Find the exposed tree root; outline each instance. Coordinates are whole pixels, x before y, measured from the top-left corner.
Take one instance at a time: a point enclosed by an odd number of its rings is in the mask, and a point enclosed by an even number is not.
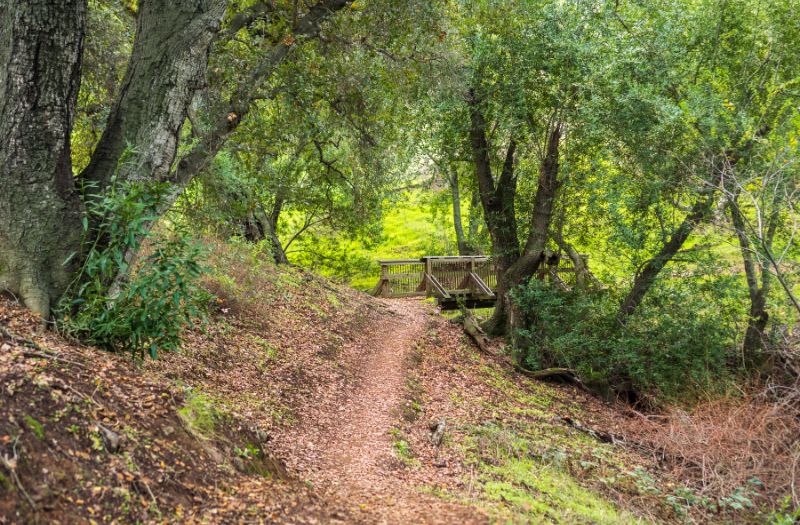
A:
[[[534,379],[542,379],[550,377],[562,377],[581,386],[581,382],[573,369],[558,367],[544,369],[535,371],[527,369],[516,363],[510,357],[499,355],[491,350],[489,346],[489,338],[482,329],[478,321],[466,308],[463,313],[462,323],[465,331],[472,339],[481,351],[491,356],[500,360],[517,372]]]

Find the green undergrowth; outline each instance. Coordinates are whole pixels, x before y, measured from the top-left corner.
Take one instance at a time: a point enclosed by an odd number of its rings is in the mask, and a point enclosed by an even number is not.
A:
[[[558,523],[637,523],[641,521],[625,512],[620,512],[607,500],[577,484],[569,475],[547,466],[538,464],[534,461],[513,459],[498,466],[486,469],[487,480],[483,489],[490,499],[502,502],[506,505],[497,511],[497,517],[506,522],[507,517],[519,522],[538,521],[540,517],[545,521],[552,521]],[[509,506],[515,516],[504,516]]]
[[[574,399],[566,391],[547,383],[521,379],[496,364],[484,362],[474,348],[462,347],[463,362],[456,367],[466,374],[470,374],[491,388],[492,395],[475,397],[466,389],[454,388],[450,393],[450,401],[481,416],[461,426],[459,440],[448,440],[448,446],[456,447],[470,473],[462,480],[468,491],[461,492],[429,487],[425,490],[439,497],[477,506],[489,515],[493,523],[562,523],[566,524],[667,523],[790,523],[791,512],[768,515],[759,511],[761,482],[754,478],[724,497],[704,496],[697,490],[663,474],[653,465],[652,460],[622,446],[604,442],[574,427],[590,428],[595,426],[579,399]]]
[[[33,417],[27,414],[23,416],[23,420],[26,426],[27,426],[37,439],[41,440],[42,442],[45,438],[44,426],[37,420]]]
[[[497,523],[643,523],[647,521],[617,507],[595,487],[588,487],[598,482],[617,483],[615,477],[622,473],[611,452],[601,447],[595,447],[578,436],[571,436],[555,427],[544,425],[542,429],[522,424],[516,429],[490,423],[469,429],[468,437],[463,445],[465,456],[477,475],[480,505]]]
[[[474,505],[486,512],[493,523],[542,523],[585,524],[650,523],[656,518],[647,511],[641,517],[630,509],[621,507],[615,502],[632,498],[651,498],[640,479],[652,479],[636,461],[617,447],[599,441],[564,424],[559,417],[568,415],[574,419],[581,418],[582,407],[562,391],[542,382],[521,381],[496,364],[486,363],[473,348],[465,346],[462,352],[464,363],[458,366],[492,388],[492,397],[474,397],[469,392],[453,389],[450,401],[482,413],[476,422],[462,426],[460,438],[449,443],[456,447],[470,473],[463,481],[468,488],[466,495],[430,489],[434,495]],[[661,502],[653,498],[653,504],[661,510]]]

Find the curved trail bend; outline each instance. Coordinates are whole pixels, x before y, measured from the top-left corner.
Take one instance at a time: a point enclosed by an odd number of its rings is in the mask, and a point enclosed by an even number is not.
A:
[[[393,452],[392,431],[399,423],[404,399],[408,363],[413,350],[429,323],[430,305],[414,300],[381,301],[392,315],[376,326],[372,326],[364,338],[344,346],[339,357],[354,364],[354,377],[346,390],[320,402],[318,417],[308,417],[292,429],[290,437],[298,459],[288,467],[312,483],[316,488],[342,502],[366,523],[427,524],[457,524],[486,523],[485,518],[468,507],[450,503],[420,491],[404,474],[404,468]]]

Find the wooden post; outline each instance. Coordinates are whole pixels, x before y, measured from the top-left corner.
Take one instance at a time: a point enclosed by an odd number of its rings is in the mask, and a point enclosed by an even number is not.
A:
[[[424,272],[426,276],[432,275],[432,261],[429,257],[424,257],[423,259],[425,266]],[[425,290],[427,295],[431,295],[432,289],[431,290],[430,280],[424,277],[425,284]]]
[[[469,272],[471,275],[475,275],[475,259],[473,256],[470,260],[470,268]],[[470,289],[473,293],[474,292],[476,287],[475,283],[470,278]]]

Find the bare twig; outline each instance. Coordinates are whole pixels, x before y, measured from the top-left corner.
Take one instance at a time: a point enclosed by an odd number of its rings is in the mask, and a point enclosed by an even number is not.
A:
[[[34,502],[25,489],[16,471],[18,458],[19,457],[16,448],[19,437],[16,437],[13,443],[12,448],[13,457],[4,453],[0,458],[0,464],[7,469],[14,481],[18,489],[32,509],[36,512],[37,508]]]
[[[80,363],[60,357],[47,351],[48,350],[31,340],[18,335],[5,328],[0,325],[0,334],[4,340],[9,341],[20,346],[31,349],[21,353],[24,357],[35,358],[42,358],[49,359],[84,368],[87,367]]]

